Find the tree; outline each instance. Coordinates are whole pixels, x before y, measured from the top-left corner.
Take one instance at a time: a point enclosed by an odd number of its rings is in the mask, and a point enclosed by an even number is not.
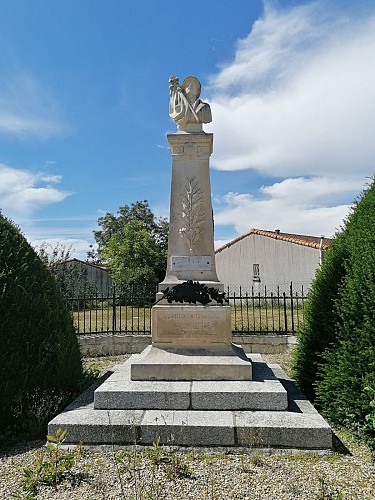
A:
[[[73,323],[55,279],[45,265],[14,224],[0,214],[0,340],[1,344],[0,357],[0,428],[16,424],[18,430],[38,430],[71,399],[75,396],[82,386],[84,379],[78,342]]]
[[[108,265],[112,279],[116,286],[121,288],[134,287],[140,290],[147,288],[149,291],[153,290],[156,284],[163,280],[165,274],[168,236],[168,223],[166,219],[156,218],[149,206],[148,202],[145,200],[120,207],[115,217],[111,212],[98,219],[98,224],[102,229],[93,233],[98,246],[98,260]]]

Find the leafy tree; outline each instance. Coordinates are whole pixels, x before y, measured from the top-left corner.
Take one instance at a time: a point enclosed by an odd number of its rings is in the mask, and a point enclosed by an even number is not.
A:
[[[98,246],[98,257],[100,261],[108,265],[114,284],[121,288],[134,287],[140,290],[144,289],[153,290],[156,284],[164,278],[166,265],[168,233],[168,224],[166,219],[156,218],[146,200],[120,207],[116,216],[110,213],[98,219],[98,224],[102,229],[93,233]]]
[[[40,258],[22,235],[16,226],[0,214],[0,340],[1,344],[0,357],[0,424],[2,428],[12,424],[17,425],[19,430],[25,427],[38,430],[70,399],[78,392],[84,380],[78,343],[73,324],[56,281]]]

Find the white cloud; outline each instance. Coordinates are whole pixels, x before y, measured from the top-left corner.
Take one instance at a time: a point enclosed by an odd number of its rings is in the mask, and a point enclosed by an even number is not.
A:
[[[36,173],[26,170],[13,168],[0,163],[0,207],[6,215],[13,217],[14,215],[29,214],[43,206],[63,201],[69,194],[53,186],[61,181],[61,176],[55,175],[46,175],[42,173]]]
[[[77,258],[85,261],[91,244],[96,246],[92,233],[95,219],[95,216],[81,215],[77,215],[72,217],[54,217],[46,219],[41,219],[33,218],[31,219],[21,218],[15,221],[22,229],[23,234],[34,248],[46,243],[48,245],[53,248],[60,246],[72,249],[72,258]],[[93,224],[88,224],[91,220]]]
[[[352,184],[347,180],[338,181],[330,178],[317,178],[313,179],[299,178],[297,179],[290,179],[268,186],[263,186],[260,197],[253,197],[249,194],[229,193],[216,201],[215,220],[216,225],[234,225],[238,235],[249,231],[251,227],[269,230],[279,229],[283,232],[301,234],[333,236],[340,227],[342,222],[349,210],[349,203],[337,203],[338,194],[345,192],[352,201],[362,186]]]
[[[375,126],[375,65],[371,64],[375,57],[375,12],[366,19],[346,16],[343,12],[331,12],[326,2],[318,2],[279,11],[268,6],[263,17],[256,22],[247,38],[239,42],[235,60],[222,69],[211,81],[211,99],[214,121],[207,129],[215,132],[215,151],[212,165],[219,169],[232,170],[253,168],[266,175],[286,177],[303,175],[356,174],[362,177],[372,174],[375,163],[375,142],[372,137]]]
[[[47,254],[49,251],[58,247],[62,247],[66,249],[66,250],[71,249],[71,258],[75,258],[86,261],[87,257],[87,253],[90,249],[91,242],[88,240],[77,238],[67,238],[63,237],[57,238],[35,239],[31,239],[26,235],[27,239],[29,240],[31,245],[38,251],[38,248],[42,245],[47,244]]]
[[[58,135],[68,131],[68,127],[62,122],[56,101],[51,92],[31,75],[24,71],[17,69],[17,71],[10,70],[0,76],[0,134],[23,139],[31,137],[41,139],[46,139],[51,136]]]
[[[265,178],[265,185],[253,196],[246,193],[229,193],[218,201],[215,212],[216,225],[234,226],[237,234],[244,233],[252,227],[305,234],[320,234],[333,235],[342,224],[352,201],[360,192],[365,182],[375,171],[375,142],[373,138],[375,127],[375,48],[375,6],[352,5],[350,13],[340,2],[322,0],[279,10],[266,1],[264,15],[255,22],[249,35],[239,42],[234,60],[221,68],[211,80],[209,90],[214,121],[205,128],[215,134],[215,150],[212,159],[213,167],[220,170],[237,170],[252,169]],[[280,182],[267,185],[266,178],[280,178]]]

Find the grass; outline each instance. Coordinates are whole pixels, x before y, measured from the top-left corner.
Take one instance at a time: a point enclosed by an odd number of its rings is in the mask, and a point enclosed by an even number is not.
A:
[[[85,309],[73,312],[73,318],[78,334],[103,333],[112,333],[117,332],[133,334],[150,334],[151,328],[151,307],[121,306],[112,307],[104,304],[100,308]],[[303,311],[302,304],[292,310],[289,306],[284,309],[277,304],[259,307],[249,301],[237,301],[237,305],[231,305],[231,323],[233,333],[266,333],[283,334],[295,331],[303,321]]]
[[[299,325],[303,323],[303,309],[301,304],[293,310],[289,307],[284,308],[280,305],[276,304],[257,307],[249,301],[248,303],[244,302],[235,306],[231,306],[231,319],[232,329],[233,333],[240,332],[273,333],[290,333],[297,330]]]
[[[86,333],[86,334],[99,332],[106,333],[118,332],[127,333],[140,333],[149,334],[151,327],[151,312],[150,308],[146,308],[133,306],[117,306],[113,308],[108,305],[104,307],[82,310],[73,312],[73,320],[78,334]]]

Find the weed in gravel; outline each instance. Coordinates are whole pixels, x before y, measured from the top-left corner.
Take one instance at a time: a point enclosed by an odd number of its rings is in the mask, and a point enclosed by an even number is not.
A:
[[[68,476],[80,453],[80,449],[76,448],[72,453],[61,449],[66,436],[67,430],[58,429],[55,435],[48,435],[45,449],[40,451],[37,455],[32,467],[25,468],[23,471],[23,478],[21,486],[24,493],[23,497],[19,491],[15,493],[14,498],[26,498],[28,499],[35,498],[38,492],[38,488],[42,485],[51,486],[56,492],[58,485]],[[78,483],[75,479],[71,477],[71,484]]]
[[[246,455],[242,454],[240,457],[240,464],[241,472],[246,473],[254,473],[254,469],[259,467],[263,467],[266,463],[264,457],[256,453],[257,454]]]
[[[336,489],[332,491],[330,486],[324,477],[319,477],[319,488],[317,496],[317,500],[343,500],[344,498],[342,494],[338,491]]]
[[[188,465],[183,461],[182,456],[176,453],[166,451],[163,446],[160,445],[160,437],[158,436],[154,442],[152,448],[149,449],[147,453],[151,461],[154,465],[161,465],[165,464],[165,474],[168,480],[173,480],[179,478],[187,478],[192,476],[192,473]]]

